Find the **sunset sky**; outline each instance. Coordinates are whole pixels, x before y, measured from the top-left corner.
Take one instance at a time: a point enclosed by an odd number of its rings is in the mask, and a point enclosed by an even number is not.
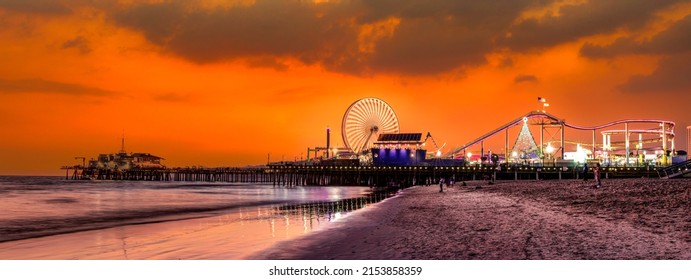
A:
[[[686,150],[685,128],[691,124],[691,1],[647,0],[579,1],[374,0],[330,1],[229,0],[181,1],[0,0],[0,175],[61,175],[60,166],[81,163],[73,157],[118,152],[123,131],[128,152],[148,152],[165,158],[167,166],[237,166],[265,164],[270,153],[271,161],[304,157],[307,147],[324,146],[326,127],[332,128],[333,145],[341,146],[340,129],[342,116],[351,103],[363,97],[379,97],[391,105],[398,117],[402,132],[431,132],[437,142],[447,143],[448,151],[536,108],[537,96],[548,99],[549,112],[576,125],[590,126],[627,118],[651,118],[675,121],[677,149]]]

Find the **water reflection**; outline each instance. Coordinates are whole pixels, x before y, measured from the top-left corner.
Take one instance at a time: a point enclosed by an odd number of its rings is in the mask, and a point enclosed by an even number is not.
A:
[[[365,207],[370,204],[379,202],[384,199],[388,198],[396,194],[395,190],[389,191],[383,190],[373,192],[363,197],[344,199],[335,201],[313,202],[294,204],[286,204],[275,208],[274,211],[279,215],[296,215],[310,220],[323,218],[329,221],[334,221],[339,218],[341,214],[354,211]]]
[[[275,206],[253,207],[237,209],[217,216],[171,221],[160,223],[148,223],[87,231],[0,243],[0,259],[242,259],[251,254],[270,247],[277,242],[294,238],[319,228],[330,221],[336,221],[347,213],[363,208],[395,195],[395,191],[382,191],[376,190],[361,197],[319,202],[297,203],[288,203]]]
[[[362,197],[342,199],[333,201],[319,201],[303,203],[289,203],[270,208],[260,208],[256,209],[256,215],[249,215],[240,211],[241,224],[254,220],[264,220],[268,222],[271,238],[276,238],[277,224],[281,224],[286,233],[290,231],[291,219],[295,224],[299,223],[301,228],[302,233],[306,233],[316,228],[323,222],[333,222],[343,217],[347,213],[366,207],[371,204],[379,202],[396,194],[397,190],[386,189],[384,190],[376,190]]]

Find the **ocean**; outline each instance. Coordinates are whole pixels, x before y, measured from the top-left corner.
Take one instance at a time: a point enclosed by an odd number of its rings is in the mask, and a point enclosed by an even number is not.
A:
[[[391,196],[391,192],[375,192],[367,187],[347,187],[341,186],[284,188],[267,185],[226,183],[126,181],[72,181],[59,177],[37,177],[5,176],[0,179],[0,259],[217,259],[235,259],[260,249],[264,249],[279,241],[296,237],[314,230],[353,211]],[[139,242],[128,251],[124,244],[127,239]],[[229,246],[227,251],[218,252],[215,242]],[[111,237],[113,229],[119,229],[117,237]],[[113,249],[114,243],[123,248]],[[140,254],[133,253],[138,247]],[[249,238],[251,242],[241,242]]]

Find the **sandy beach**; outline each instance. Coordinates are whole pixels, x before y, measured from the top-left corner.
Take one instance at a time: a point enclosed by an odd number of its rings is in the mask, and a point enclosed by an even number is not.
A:
[[[620,179],[604,181],[603,189],[595,189],[593,180],[586,182],[573,180],[553,181],[501,181],[491,185],[486,182],[468,182],[466,187],[459,183],[439,193],[439,186],[419,186],[403,190],[399,195],[367,208],[353,213],[321,230],[304,235],[298,238],[281,242],[270,248],[248,258],[253,259],[347,259],[366,260],[371,259],[438,260],[583,259],[691,259],[691,180]]]

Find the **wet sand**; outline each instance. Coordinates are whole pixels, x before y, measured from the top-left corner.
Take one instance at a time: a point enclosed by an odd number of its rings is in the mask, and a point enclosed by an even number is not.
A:
[[[491,185],[486,182],[468,182],[467,186],[456,185],[439,194],[439,186],[415,187],[403,190],[401,194],[370,207],[353,213],[321,230],[290,240],[280,242],[268,249],[248,257],[250,259],[314,259],[325,260],[338,259],[471,260],[556,259],[576,260],[585,259],[691,259],[691,180],[618,179],[603,181],[603,189],[594,189],[594,181],[585,182],[576,180],[550,181],[501,181]]]
[[[294,238],[329,223],[328,217],[292,215],[279,215],[270,207],[251,208],[247,211],[232,211],[218,216],[176,220],[163,222],[128,225],[103,229],[83,231],[5,242],[0,243],[0,259],[39,260],[43,259],[58,260],[128,260],[160,259],[171,260],[182,259],[186,260],[199,259],[205,260],[242,259],[256,251],[268,248],[280,241]]]

